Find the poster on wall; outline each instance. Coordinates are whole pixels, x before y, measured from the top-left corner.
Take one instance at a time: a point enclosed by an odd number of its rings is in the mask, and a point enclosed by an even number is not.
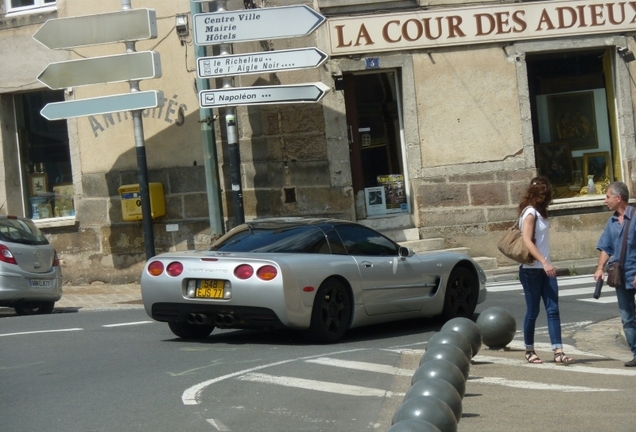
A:
[[[373,187],[365,188],[365,199],[367,214],[368,216],[381,215],[386,214],[386,208],[385,189],[382,185],[378,187]]]
[[[390,174],[386,175],[381,175],[377,177],[378,185],[384,186],[386,201],[386,213],[395,213],[408,211],[404,183],[404,176],[400,174]]]

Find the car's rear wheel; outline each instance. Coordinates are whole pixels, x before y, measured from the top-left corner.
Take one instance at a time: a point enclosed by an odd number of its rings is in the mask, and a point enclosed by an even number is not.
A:
[[[178,322],[168,322],[169,327],[172,332],[177,336],[181,338],[188,339],[203,339],[207,337],[211,334],[215,327],[216,326],[210,325],[202,325]]]
[[[442,316],[445,320],[459,317],[471,318],[476,308],[479,295],[479,285],[477,277],[469,270],[463,267],[457,267],[451,273],[446,288],[444,306]]]
[[[348,287],[341,281],[332,277],[323,282],[317,292],[313,307],[310,327],[306,335],[313,341],[321,343],[332,343],[341,339],[349,327],[351,319],[352,309],[352,300]]]
[[[54,309],[55,302],[51,301],[43,301],[39,302],[29,301],[24,301],[17,303],[14,307],[16,314],[21,315],[48,314],[52,313]]]

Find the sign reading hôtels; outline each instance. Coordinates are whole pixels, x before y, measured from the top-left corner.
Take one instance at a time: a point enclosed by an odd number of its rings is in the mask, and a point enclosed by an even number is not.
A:
[[[325,21],[326,18],[306,5],[296,5],[270,8],[241,10],[237,11],[196,14],[193,18],[195,43],[200,46],[205,45],[228,44],[230,43],[302,36],[310,34]]]
[[[221,56],[201,57],[197,59],[197,73],[199,78],[209,78],[235,75],[254,74],[281,71],[286,71],[317,67],[324,63],[328,57],[325,53],[318,49],[313,47],[296,49]]]
[[[253,87],[225,88],[213,90],[206,90],[199,92],[199,103],[202,108],[216,108],[228,106],[249,105],[258,105],[288,103],[308,103],[317,102],[329,91],[329,87],[320,82],[313,83],[286,85],[263,86]]]

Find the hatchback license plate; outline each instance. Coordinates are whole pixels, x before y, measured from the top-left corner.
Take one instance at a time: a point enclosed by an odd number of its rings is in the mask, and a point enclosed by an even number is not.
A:
[[[224,298],[224,280],[200,280],[196,289],[195,294],[195,298],[207,298],[220,299]]]
[[[31,279],[29,282],[29,286],[35,288],[50,288],[51,286],[51,281],[49,280]]]

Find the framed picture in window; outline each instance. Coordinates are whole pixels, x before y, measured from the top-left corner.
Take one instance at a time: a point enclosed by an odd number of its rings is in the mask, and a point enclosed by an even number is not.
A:
[[[590,91],[548,95],[547,100],[551,141],[565,141],[569,142],[571,151],[598,148],[597,131],[595,117],[595,112],[594,93]]]
[[[584,161],[583,165],[584,171],[584,178],[586,178],[590,175],[593,175],[593,179],[594,183],[601,182],[606,179],[611,180],[609,152],[597,152],[593,153],[584,154]]]
[[[552,143],[541,143],[535,145],[535,153],[537,170],[540,175],[547,177],[553,186],[571,185],[573,182],[573,175],[572,160],[569,142],[554,142]]]
[[[46,173],[33,173],[29,175],[29,188],[30,196],[35,196],[46,193],[48,190],[48,182]]]

